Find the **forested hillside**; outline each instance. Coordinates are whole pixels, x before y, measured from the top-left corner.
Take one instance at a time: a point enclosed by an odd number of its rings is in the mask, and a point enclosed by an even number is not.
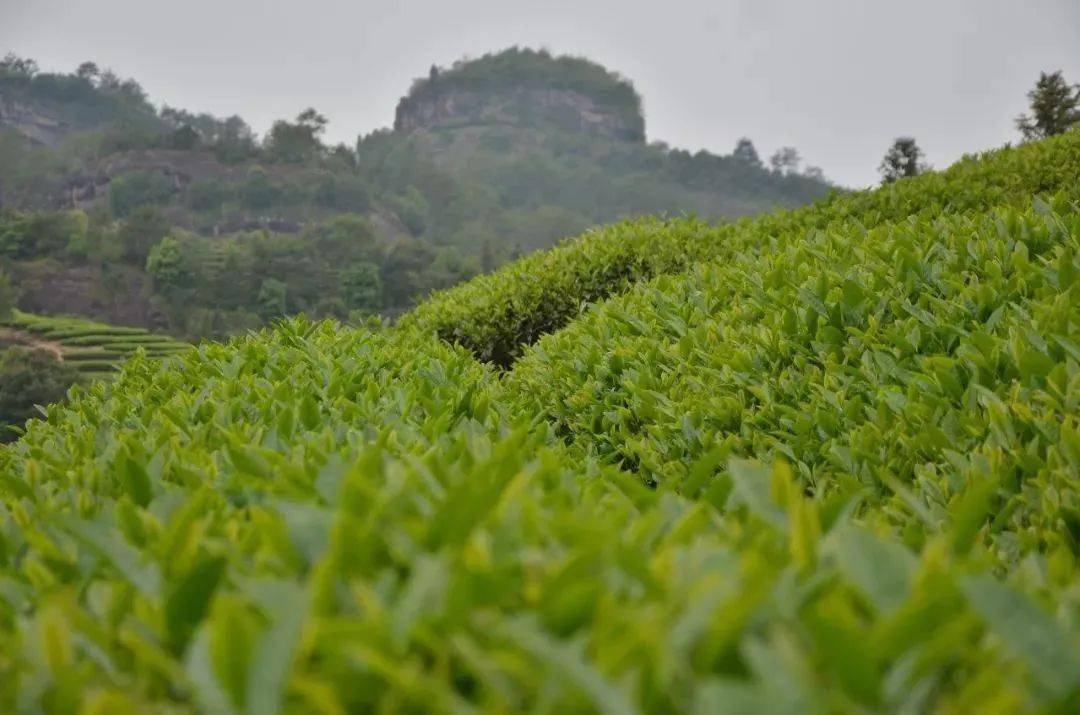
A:
[[[444,68],[434,67],[399,102],[395,127],[359,137],[355,145],[327,146],[322,139],[328,120],[312,108],[277,123],[260,139],[240,117],[219,118],[150,103],[141,85],[88,62],[70,74],[43,72],[31,60],[10,56],[0,64],[0,259],[19,290],[18,307],[40,313],[76,313],[104,320],[165,330],[184,337],[223,337],[296,312],[342,318],[402,311],[420,297],[600,224],[647,214],[692,215],[718,220],[804,203],[823,196],[829,187],[817,169],[800,170],[791,152],[781,156],[767,169],[748,140],[728,156],[672,150],[659,142],[646,143],[641,100],[630,82],[589,61],[517,48]]]
[[[425,301],[392,328],[299,319],[160,361],[134,358],[114,382],[78,390],[0,454],[0,699],[5,711],[458,712],[659,713],[1076,712],[1080,699],[1080,131],[968,158],[945,170],[721,226],[688,219],[624,222],[523,259]]]

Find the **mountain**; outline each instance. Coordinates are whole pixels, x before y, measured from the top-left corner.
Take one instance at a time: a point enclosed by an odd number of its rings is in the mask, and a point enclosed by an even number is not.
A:
[[[588,60],[514,48],[441,68],[416,81],[398,104],[394,127],[359,137],[355,146],[326,146],[321,139],[327,120],[312,108],[275,125],[260,140],[239,117],[219,118],[169,107],[153,108],[138,83],[87,63],[70,75],[40,73],[31,61],[10,57],[0,64],[0,207],[0,253],[23,293],[19,307],[30,312],[76,312],[107,321],[133,323],[187,337],[223,336],[293,312],[344,317],[352,311],[398,313],[420,297],[604,223],[652,214],[721,220],[809,202],[831,189],[816,170],[801,174],[792,166],[767,170],[747,140],[730,156],[686,152],[646,141],[642,102],[631,82]],[[66,286],[62,291],[38,290],[50,284]]]
[[[643,143],[645,138],[641,99],[630,82],[587,60],[570,57],[551,57],[548,53],[513,48],[504,52],[454,64],[448,71],[433,67],[428,78],[416,80],[408,95],[402,98],[396,109],[394,128],[398,133],[437,128],[491,126],[531,127],[547,125],[552,133],[582,133],[607,139]]]

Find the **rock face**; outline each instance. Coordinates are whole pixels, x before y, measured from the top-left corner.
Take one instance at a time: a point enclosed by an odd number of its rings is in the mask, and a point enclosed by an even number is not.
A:
[[[397,108],[394,128],[401,133],[427,129],[492,125],[527,126],[546,124],[567,132],[582,133],[614,140],[638,142],[644,141],[644,121],[639,112],[629,112],[601,104],[588,95],[574,90],[542,88],[518,88],[484,92],[472,90],[452,89],[403,98]]]
[[[10,128],[34,141],[54,147],[71,131],[71,127],[61,119],[51,116],[40,108],[0,94],[0,129]]]

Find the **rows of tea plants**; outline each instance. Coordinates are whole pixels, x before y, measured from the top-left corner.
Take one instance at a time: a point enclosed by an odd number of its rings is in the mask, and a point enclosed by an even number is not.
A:
[[[826,204],[818,220],[796,213],[714,229],[691,220],[624,225],[608,237],[648,229],[673,253],[723,232],[724,260],[649,259],[664,269],[623,272],[616,290],[596,289],[583,315],[532,323],[533,332],[569,324],[519,355],[516,343],[478,362],[475,345],[431,327],[432,304],[393,328],[350,328],[298,319],[223,344],[204,343],[165,362],[137,353],[114,380],[78,389],[0,454],[0,711],[71,713],[186,712],[239,713],[449,712],[654,713],[1075,712],[1080,706],[1080,326],[1080,155],[1072,138],[1007,150],[946,173]],[[537,276],[527,295],[542,295],[551,276]],[[499,279],[487,278],[462,290],[493,290]],[[473,321],[476,302],[453,318]]]
[[[1014,538],[1023,532],[1028,547],[1050,552],[1080,546],[1063,526],[1080,516],[1080,263],[1080,189],[1025,210],[1010,209],[907,221],[854,231],[815,232],[798,241],[775,240],[726,263],[701,266],[683,275],[664,277],[599,306],[562,331],[535,344],[507,377],[508,390],[527,412],[540,414],[577,448],[688,496],[728,487],[722,466],[730,456],[786,459],[810,493],[860,499],[863,509],[886,514],[913,547],[947,524],[950,510],[972,484],[979,484],[997,517],[984,537],[1003,561],[1011,564],[1024,555]]]
[[[297,321],[226,345],[204,345],[167,365],[137,356],[116,381],[76,392],[68,408],[55,407],[1,458],[0,705],[7,711],[118,713],[166,709],[209,712],[689,712],[814,712],[947,709],[963,712],[1070,706],[1078,694],[1075,567],[1069,551],[1030,555],[1015,583],[997,579],[982,531],[986,504],[974,484],[956,519],[914,547],[893,535],[886,516],[856,515],[856,498],[813,494],[790,467],[727,462],[728,485],[699,499],[645,486],[637,476],[575,454],[506,403],[498,378],[464,352],[406,332],[371,332]]]
[[[164,358],[187,350],[191,346],[164,335],[155,334],[143,328],[111,325],[76,317],[45,316],[16,311],[4,325],[9,329],[28,333],[34,341],[55,347],[61,359],[72,364],[84,379],[111,379],[124,361],[141,348],[149,357]]]
[[[441,338],[466,346],[482,360],[507,368],[521,353],[523,346],[567,324],[592,302],[620,293],[637,282],[660,274],[677,273],[700,259],[725,260],[770,237],[780,235],[796,239],[813,230],[824,230],[839,224],[870,226],[915,215],[925,217],[990,206],[1023,205],[1034,195],[1077,181],[1076,168],[1080,163],[1080,135],[1074,132],[1042,142],[1004,148],[981,156],[965,158],[948,169],[870,191],[839,194],[812,206],[714,227],[697,221],[661,221],[650,219],[603,228],[568,241],[550,251],[530,255],[495,272],[433,296],[404,318],[404,323],[437,333]]]

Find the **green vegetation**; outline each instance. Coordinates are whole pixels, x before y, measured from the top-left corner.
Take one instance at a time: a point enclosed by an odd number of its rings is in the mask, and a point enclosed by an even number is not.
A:
[[[16,305],[34,313],[81,313],[103,320],[165,327],[177,336],[223,338],[258,326],[285,313],[348,319],[350,312],[399,314],[427,295],[596,226],[645,215],[695,215],[709,221],[803,204],[823,196],[830,187],[818,171],[799,172],[794,149],[770,171],[746,139],[731,156],[671,149],[661,143],[645,144],[640,99],[629,82],[586,60],[515,48],[439,70],[417,84],[398,110],[402,116],[418,103],[466,91],[469,101],[452,101],[453,117],[412,117],[408,128],[375,131],[350,146],[323,143],[327,119],[313,108],[276,123],[260,140],[238,116],[224,119],[166,106],[155,112],[138,85],[87,65],[70,74],[42,74],[31,61],[13,57],[0,64],[0,100],[20,106],[0,122],[0,260],[11,277],[73,287],[57,297],[27,290]],[[355,245],[342,245],[343,226],[350,223]],[[536,102],[521,94],[537,90]]]
[[[1074,132],[796,211],[711,228],[694,220],[642,222],[614,226],[438,296],[396,327],[351,328],[297,318],[223,344],[205,343],[165,363],[134,356],[115,381],[77,390],[0,455],[0,706],[8,710],[116,712],[164,709],[228,712],[480,711],[611,712],[1073,712],[1080,703],[1080,422],[1080,133]],[[499,372],[435,335],[442,332],[491,357],[565,323]],[[563,291],[579,291],[550,312],[546,303]]]
[[[3,324],[7,329],[21,331],[30,335],[30,340],[39,346],[46,344],[55,351],[62,362],[71,365],[76,372],[75,376],[90,380],[101,374],[114,374],[126,359],[142,349],[148,358],[163,358],[191,348],[190,344],[179,342],[168,336],[153,334],[142,328],[109,325],[74,317],[42,316],[15,311]],[[0,326],[0,338],[4,329]]]
[[[193,346],[166,336],[153,334],[142,328],[109,325],[78,318],[34,315],[15,310],[0,320],[0,443],[12,439],[27,419],[39,415],[38,408],[62,402],[71,385],[114,379],[124,362],[140,351],[148,358],[163,358],[182,353]]]
[[[705,257],[722,244],[725,228],[691,220],[665,221],[646,219],[602,228],[565,242],[553,250],[537,253],[515,262],[498,271],[434,296],[403,318],[404,324],[435,331],[444,339],[466,346],[482,360],[506,367],[516,359],[523,345],[566,324],[590,303],[622,291],[637,282],[656,275],[684,268],[693,260]]]
[[[1040,77],[1035,86],[1028,94],[1032,115],[1021,114],[1015,122],[1026,140],[1040,139],[1061,134],[1080,122],[1080,85],[1070,85],[1065,79],[1061,71],[1040,73]]]
[[[39,408],[62,400],[71,385],[78,380],[79,374],[74,368],[60,361],[56,355],[47,350],[12,346],[0,351],[0,444],[15,439],[21,426],[29,419],[40,415]]]
[[[894,142],[884,157],[879,167],[884,183],[915,176],[926,171],[929,167],[922,161],[923,153],[913,137],[899,137]]]
[[[13,101],[30,102],[54,114],[57,125],[62,122],[78,129],[92,129],[105,125],[115,132],[121,130],[137,134],[158,130],[164,126],[140,85],[134,79],[122,79],[111,71],[76,72],[69,74],[39,72],[35,61],[9,54],[0,61],[0,94]]]
[[[584,58],[565,56],[554,57],[544,50],[514,47],[497,53],[490,53],[474,60],[461,60],[448,69],[433,66],[427,78],[417,79],[398,107],[399,118],[420,103],[442,96],[463,91],[491,94],[507,91],[518,92],[531,89],[573,91],[588,97],[602,107],[610,108],[627,117],[631,130],[626,140],[644,141],[644,122],[641,115],[641,100],[631,82]]]
[[[471,349],[480,359],[507,367],[527,344],[567,323],[593,301],[618,293],[637,281],[657,274],[674,272],[689,263],[708,258],[722,263],[745,251],[772,245],[777,241],[798,241],[814,231],[835,231],[851,226],[869,226],[914,216],[927,217],[993,206],[1024,204],[1033,195],[1075,183],[1075,169],[1080,163],[1080,145],[1073,136],[963,160],[943,172],[930,174],[873,191],[836,195],[811,207],[713,227],[695,222],[677,221],[665,224],[649,220],[594,232],[560,245],[556,250],[527,257],[500,270],[432,297],[405,318],[405,322]]]

